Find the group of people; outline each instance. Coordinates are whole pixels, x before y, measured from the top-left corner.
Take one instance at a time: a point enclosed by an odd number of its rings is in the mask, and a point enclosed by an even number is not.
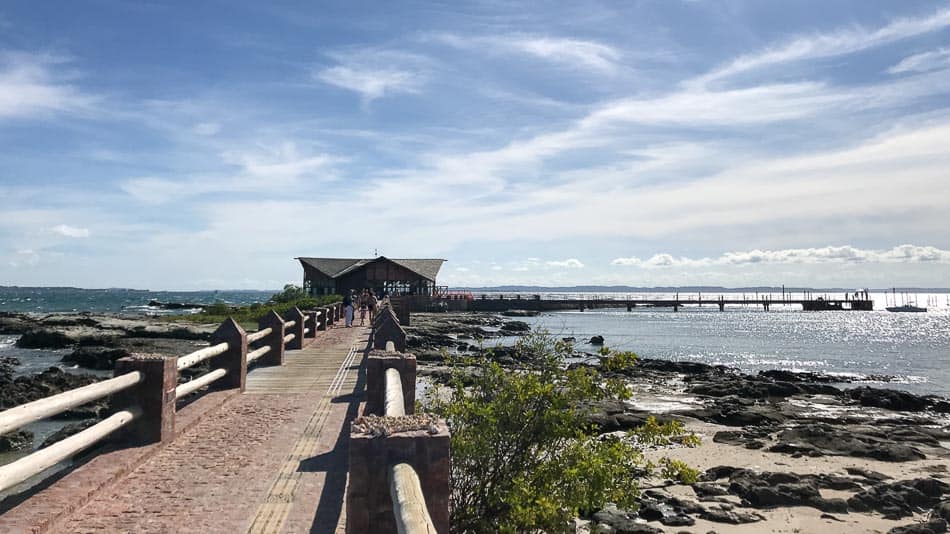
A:
[[[345,312],[345,326],[350,327],[353,325],[355,308],[358,307],[360,311],[360,325],[364,325],[368,312],[370,321],[372,322],[379,306],[379,302],[373,289],[363,289],[362,295],[357,295],[355,290],[351,290],[348,294],[344,295],[343,301]]]

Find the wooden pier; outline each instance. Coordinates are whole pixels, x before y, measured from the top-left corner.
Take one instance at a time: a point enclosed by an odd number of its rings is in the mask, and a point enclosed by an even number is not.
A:
[[[767,312],[774,306],[800,306],[803,311],[873,311],[873,300],[866,298],[837,298],[814,297],[792,298],[787,296],[783,298],[773,298],[769,296],[757,296],[753,298],[727,298],[720,296],[706,299],[702,296],[683,298],[627,298],[623,297],[607,298],[555,299],[542,299],[540,295],[504,294],[487,295],[474,295],[465,302],[464,309],[471,311],[483,311],[494,312],[518,309],[536,311],[554,311],[577,310],[582,311],[595,309],[622,308],[631,311],[636,308],[669,308],[676,312],[683,307],[700,307],[707,306],[718,307],[719,311],[725,311],[726,306],[745,306],[760,307]]]

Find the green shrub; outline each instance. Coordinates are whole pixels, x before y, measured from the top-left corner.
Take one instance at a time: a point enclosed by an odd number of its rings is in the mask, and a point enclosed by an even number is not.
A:
[[[691,485],[698,481],[699,474],[698,470],[689,466],[683,461],[667,458],[663,458],[659,461],[662,466],[662,477],[681,483]]]
[[[451,362],[457,364],[449,381],[450,394],[432,389],[428,401],[431,410],[446,418],[452,434],[452,531],[457,532],[561,532],[571,518],[598,510],[609,502],[631,510],[638,494],[636,476],[646,464],[641,453],[629,440],[596,436],[587,422],[587,414],[582,407],[586,401],[629,398],[629,391],[620,379],[602,376],[598,369],[586,365],[566,370],[562,360],[571,354],[569,346],[541,334],[531,334],[518,342],[518,353],[527,362],[522,370],[505,369],[486,356]],[[630,354],[604,352],[601,356],[608,367],[630,365]],[[663,434],[673,428],[656,424],[649,432]],[[478,366],[478,373],[466,372],[473,365]]]

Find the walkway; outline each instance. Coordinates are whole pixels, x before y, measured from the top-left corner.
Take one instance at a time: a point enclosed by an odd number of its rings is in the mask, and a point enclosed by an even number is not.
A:
[[[370,329],[335,327],[319,333],[316,342],[304,350],[288,352],[284,367],[261,367],[248,374],[246,393],[235,397],[189,429],[122,480],[99,495],[60,524],[57,532],[138,532],[263,533],[342,532],[345,522],[343,501],[347,477],[347,454],[348,420],[356,416],[364,387],[361,365]]]

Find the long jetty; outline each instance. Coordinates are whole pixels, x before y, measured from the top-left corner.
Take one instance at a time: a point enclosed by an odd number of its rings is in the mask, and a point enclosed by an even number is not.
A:
[[[613,308],[626,308],[627,312],[639,308],[670,308],[675,312],[684,307],[718,307],[719,311],[724,311],[727,306],[753,306],[768,311],[774,306],[799,306],[806,311],[873,311],[873,301],[868,298],[832,298],[807,296],[796,298],[786,295],[776,299],[770,295],[739,299],[733,297],[717,296],[705,299],[701,294],[695,297],[637,298],[624,296],[592,297],[561,299],[542,298],[539,294],[492,294],[470,295],[463,298],[455,297],[447,301],[466,301],[459,307],[471,311],[486,311],[493,312],[517,309],[536,311],[587,310]]]
[[[113,415],[61,441],[0,467],[0,491],[15,492],[0,505],[0,532],[247,532],[446,533],[449,527],[450,434],[445,421],[432,415],[415,413],[416,359],[405,351],[408,310],[383,307],[369,327],[343,328],[343,307],[340,303],[312,310],[293,309],[285,318],[273,312],[261,319],[255,332],[247,332],[230,317],[215,331],[208,346],[181,357],[135,356],[117,360],[115,377],[0,412],[0,435],[110,395]],[[200,365],[210,370],[185,381],[180,373]],[[51,476],[50,467],[71,459],[73,467]],[[41,483],[27,490],[22,483],[45,477]]]

